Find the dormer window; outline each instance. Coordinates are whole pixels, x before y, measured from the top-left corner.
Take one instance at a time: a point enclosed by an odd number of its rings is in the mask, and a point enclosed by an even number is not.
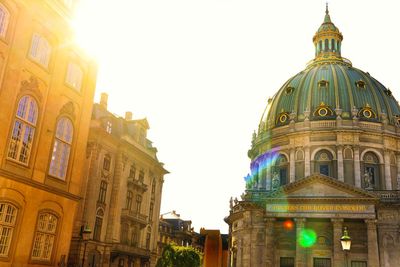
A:
[[[318,82],[318,88],[322,89],[323,88],[328,88],[329,84],[329,82],[327,80],[323,79],[319,81]]]
[[[357,88],[362,89],[366,89],[366,84],[363,80],[359,80],[355,82],[355,83],[357,87]]]

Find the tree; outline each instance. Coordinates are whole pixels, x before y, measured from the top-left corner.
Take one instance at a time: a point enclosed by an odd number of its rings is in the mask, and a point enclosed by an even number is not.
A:
[[[201,253],[192,247],[188,247],[180,246],[173,244],[169,244],[164,247],[161,257],[157,261],[156,267],[200,267],[201,263],[201,257],[202,257]]]

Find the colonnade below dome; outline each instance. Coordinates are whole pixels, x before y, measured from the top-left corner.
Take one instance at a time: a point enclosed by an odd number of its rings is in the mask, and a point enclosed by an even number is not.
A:
[[[315,172],[367,190],[400,190],[400,155],[396,149],[397,141],[393,138],[368,134],[350,133],[321,132],[319,133],[310,133],[294,136],[286,136],[274,139],[276,143],[287,143],[287,145],[277,146],[273,150],[268,150],[260,156],[253,160],[251,167],[251,182],[247,185],[248,189],[275,190],[276,188],[309,176]]]

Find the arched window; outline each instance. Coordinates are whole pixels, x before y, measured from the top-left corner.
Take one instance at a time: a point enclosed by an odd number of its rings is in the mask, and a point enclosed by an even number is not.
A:
[[[34,34],[33,34],[31,46],[29,54],[32,59],[43,66],[47,68],[49,63],[51,53],[52,49],[48,41],[42,36],[36,33]]]
[[[65,82],[70,86],[78,91],[80,91],[82,82],[83,74],[83,73],[81,69],[78,64],[73,63],[69,63],[68,66],[67,71],[66,78]]]
[[[379,177],[380,173],[379,164],[379,160],[375,153],[371,152],[366,152],[363,158],[364,166],[363,179],[363,182],[364,188],[373,189],[379,189],[380,187],[380,181]]]
[[[103,219],[104,213],[102,209],[99,209],[96,214],[95,224],[93,234],[93,240],[100,241],[101,236],[101,232]]]
[[[327,39],[325,39],[325,45],[324,50],[325,52],[329,50],[329,40]]]
[[[9,22],[10,14],[8,10],[6,9],[4,5],[0,4],[0,37],[5,38],[6,35]]]
[[[49,170],[49,174],[60,179],[65,180],[66,175],[68,166],[69,158],[71,147],[73,135],[73,126],[71,120],[65,117],[64,117],[59,120],[57,124],[54,143],[53,147],[51,160]]]
[[[318,152],[315,157],[316,165],[316,171],[324,175],[333,177],[333,167],[332,163],[333,157],[331,153],[328,151],[326,150],[322,150]]]
[[[288,182],[288,162],[287,158],[283,155],[281,153],[276,160],[275,165],[275,172],[277,172],[279,176],[280,185],[286,185]]]
[[[9,250],[15,227],[17,214],[18,210],[15,206],[9,203],[4,202],[0,202],[0,256],[4,257],[8,256]]]
[[[39,213],[33,245],[32,254],[31,256],[32,260],[49,261],[51,260],[51,257],[55,243],[56,234],[58,219],[54,214],[46,212],[41,212],[43,213]]]
[[[321,41],[320,39],[319,44],[319,51],[320,53],[323,49],[322,39]]]
[[[21,98],[18,104],[18,106],[10,143],[8,153],[8,158],[12,159],[24,164],[27,164],[29,159],[32,146],[38,113],[38,108],[35,100],[30,96],[26,95]]]
[[[331,50],[334,51],[335,51],[335,40],[333,39],[331,39]]]

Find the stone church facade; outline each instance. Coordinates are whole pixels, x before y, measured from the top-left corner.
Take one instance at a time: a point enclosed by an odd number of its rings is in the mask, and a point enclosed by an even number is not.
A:
[[[230,214],[224,219],[229,225],[230,245],[229,266],[348,266],[357,267],[400,266],[400,193],[400,107],[390,91],[368,73],[353,67],[351,62],[341,56],[342,34],[332,22],[327,8],[324,21],[314,36],[315,58],[308,64],[306,69],[289,79],[269,101],[260,123],[258,131],[254,134],[249,155],[251,159],[251,172],[246,179],[246,189],[240,200],[232,200]],[[345,227],[352,241],[351,250],[345,253],[342,249],[340,240]]]

